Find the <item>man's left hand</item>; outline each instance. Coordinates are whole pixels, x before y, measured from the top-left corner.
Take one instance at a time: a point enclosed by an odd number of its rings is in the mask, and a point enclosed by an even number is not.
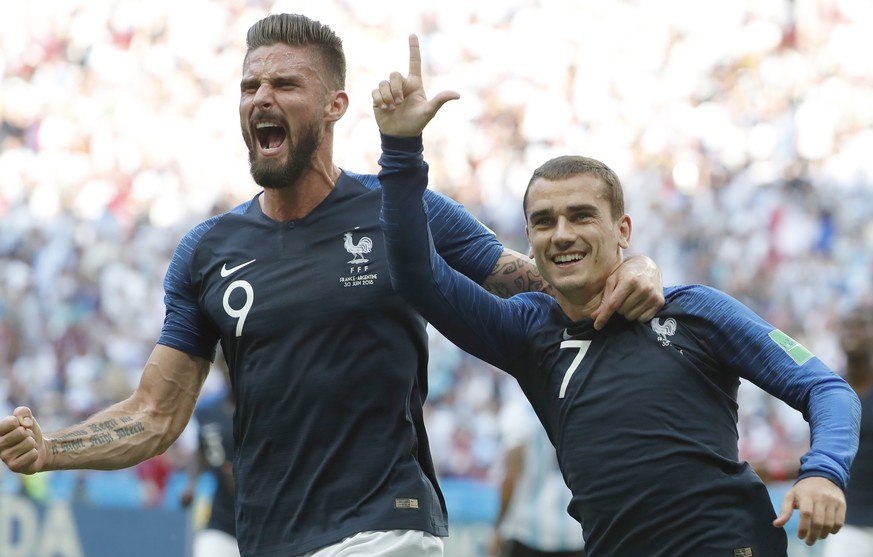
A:
[[[660,268],[649,258],[642,255],[636,255],[625,260],[608,278],[604,287],[601,304],[592,314],[595,329],[602,329],[613,314],[617,312],[629,320],[645,322],[652,319],[665,303]]]
[[[776,527],[783,527],[788,521],[796,508],[799,512],[799,521],[797,531],[798,538],[803,539],[807,545],[811,546],[819,539],[824,539],[830,534],[838,532],[844,524],[846,512],[846,502],[844,493],[838,486],[826,478],[813,476],[805,478],[797,482],[784,496],[780,514],[772,524]]]

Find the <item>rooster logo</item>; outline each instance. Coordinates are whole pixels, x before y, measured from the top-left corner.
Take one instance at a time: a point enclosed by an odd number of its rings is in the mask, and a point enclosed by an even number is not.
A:
[[[677,330],[677,323],[675,319],[671,318],[666,319],[663,323],[657,318],[650,320],[650,325],[653,331],[658,335],[658,339],[664,347],[671,345],[667,337],[674,335]]]
[[[672,318],[668,318],[665,322],[661,323],[659,319],[656,318],[651,321],[651,326],[654,332],[655,332],[659,335],[670,336],[676,333],[677,326],[676,320]]]
[[[353,259],[347,262],[350,264],[360,264],[367,263],[369,260],[363,257],[363,255],[371,252],[373,245],[371,238],[365,236],[360,238],[357,244],[353,241],[351,232],[346,232],[344,235],[344,247],[347,252],[353,255]]]

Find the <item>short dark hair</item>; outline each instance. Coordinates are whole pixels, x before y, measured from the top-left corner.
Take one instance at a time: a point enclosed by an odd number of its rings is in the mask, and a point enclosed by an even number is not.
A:
[[[248,29],[246,42],[247,46],[246,57],[255,49],[280,43],[295,46],[313,46],[320,55],[321,65],[326,75],[328,84],[338,90],[345,89],[346,69],[346,61],[341,40],[329,26],[300,14],[281,13],[270,15],[260,20]]]
[[[624,198],[622,185],[614,171],[605,164],[598,160],[582,156],[565,155],[551,159],[535,170],[528,183],[523,200],[523,208],[526,214],[528,195],[533,182],[542,179],[553,181],[567,179],[578,175],[589,174],[599,178],[603,184],[603,194],[610,204],[613,218],[618,219],[624,215]]]

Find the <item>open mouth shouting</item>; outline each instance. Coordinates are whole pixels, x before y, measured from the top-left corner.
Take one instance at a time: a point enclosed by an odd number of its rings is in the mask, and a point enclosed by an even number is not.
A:
[[[267,121],[260,121],[255,123],[255,137],[261,154],[265,156],[271,156],[279,153],[286,142],[287,132],[285,128],[277,122]]]

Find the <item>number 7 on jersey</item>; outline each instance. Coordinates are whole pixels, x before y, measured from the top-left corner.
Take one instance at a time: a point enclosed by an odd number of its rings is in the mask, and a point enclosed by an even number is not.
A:
[[[564,398],[568,384],[570,379],[577,369],[588,350],[592,342],[591,340],[566,340],[561,342],[560,348],[575,348],[579,350],[565,373],[559,392],[559,398]]]

